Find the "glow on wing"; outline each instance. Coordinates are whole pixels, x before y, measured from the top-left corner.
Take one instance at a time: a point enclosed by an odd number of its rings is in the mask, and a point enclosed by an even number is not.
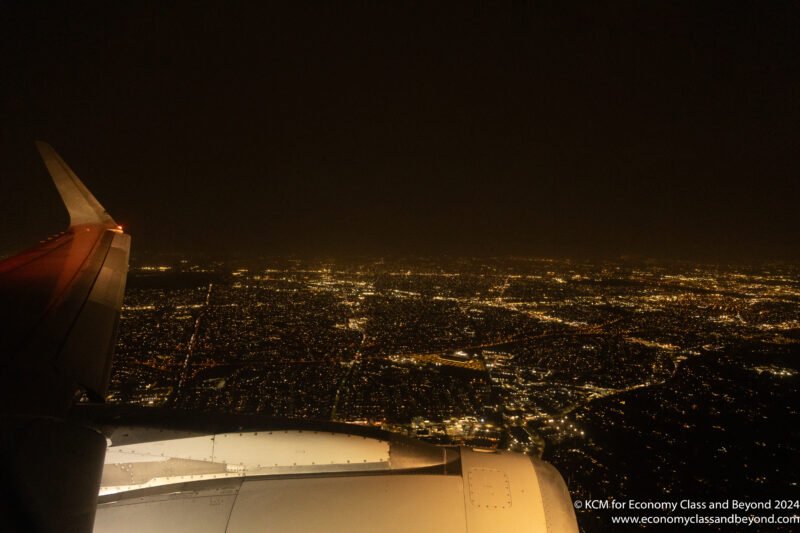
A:
[[[136,489],[192,481],[230,477],[300,474],[366,470],[383,470],[391,468],[389,442],[350,434],[291,430],[238,433],[224,433],[163,440],[109,447],[106,453],[100,496]]]

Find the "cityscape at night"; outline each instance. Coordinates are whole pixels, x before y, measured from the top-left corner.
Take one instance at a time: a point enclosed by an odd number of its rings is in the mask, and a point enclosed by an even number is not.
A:
[[[0,531],[97,533],[277,531],[281,533],[604,533],[630,529],[788,531],[800,529],[800,216],[800,97],[800,2],[470,2],[49,3],[0,0],[0,455]]]
[[[546,458],[563,472],[575,499],[595,497],[760,497],[798,491],[799,476],[791,467],[800,441],[800,279],[797,266],[778,264],[755,267],[626,261],[602,262],[511,258],[493,259],[319,261],[276,259],[237,264],[176,260],[136,265],[130,274],[108,401],[216,412],[235,412],[372,425],[435,443],[515,450]],[[588,531],[601,530],[608,519],[596,511],[578,512],[579,523]]]

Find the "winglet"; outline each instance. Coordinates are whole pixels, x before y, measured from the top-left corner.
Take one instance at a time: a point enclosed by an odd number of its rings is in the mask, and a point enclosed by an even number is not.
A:
[[[36,146],[49,172],[70,215],[70,226],[86,224],[98,224],[106,226],[117,226],[115,221],[50,145],[41,141],[36,141]]]

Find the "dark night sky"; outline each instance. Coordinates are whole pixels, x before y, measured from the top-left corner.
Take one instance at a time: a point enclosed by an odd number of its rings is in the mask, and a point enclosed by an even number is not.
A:
[[[757,260],[800,257],[798,133],[800,129],[800,10],[798,2],[685,3],[618,2],[567,8],[561,3],[430,10],[425,2],[378,8],[368,4],[264,9],[126,8],[117,2],[48,9],[38,3],[1,1],[0,14],[0,251],[24,245],[61,228],[67,221],[32,144],[36,138],[50,142],[134,237],[135,252],[189,248],[214,253],[456,253],[555,255],[649,255],[680,258]]]

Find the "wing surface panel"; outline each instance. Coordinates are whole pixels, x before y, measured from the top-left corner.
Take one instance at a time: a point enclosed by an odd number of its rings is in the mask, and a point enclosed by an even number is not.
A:
[[[94,532],[135,533],[147,532],[192,533],[224,533],[227,529],[229,517],[242,483],[241,479],[228,479],[186,491],[171,491],[167,493],[139,497],[133,500],[123,500],[99,507],[94,522]],[[277,531],[262,523],[258,531]]]
[[[117,531],[128,524],[146,525],[147,531],[166,531],[181,530],[185,513],[197,508],[200,513],[213,512],[206,508],[213,505],[207,496],[226,482],[235,495],[229,508],[227,499],[218,503],[230,511],[225,526],[215,530],[205,524],[200,531],[237,532],[264,531],[297,532],[428,532],[447,533],[542,532],[577,533],[578,529],[570,498],[561,476],[547,464],[520,454],[498,452],[484,453],[461,448],[462,473],[426,472],[334,472],[315,474],[273,475],[192,481],[188,475],[183,482],[105,496],[98,507],[95,532]],[[170,507],[171,513],[162,513],[165,507]],[[160,516],[158,522],[153,521],[154,514]]]
[[[286,532],[414,532],[464,533],[468,531],[465,521],[461,478],[454,476],[399,475],[377,475],[373,476],[343,476],[297,479],[224,480],[231,485],[218,487],[206,483],[193,490],[190,484],[157,494],[98,505],[94,533],[148,531],[156,532],[195,531],[206,533],[273,531]]]

